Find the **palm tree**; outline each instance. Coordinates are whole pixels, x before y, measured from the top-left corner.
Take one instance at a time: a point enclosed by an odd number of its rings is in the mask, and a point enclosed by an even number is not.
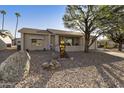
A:
[[[15,32],[15,43],[14,43],[16,46],[16,34],[18,26],[18,18],[21,16],[20,13],[16,12],[15,15],[17,19],[16,23]]]
[[[2,32],[4,29],[4,16],[6,15],[6,11],[5,10],[1,10],[0,12],[3,16],[2,21]]]

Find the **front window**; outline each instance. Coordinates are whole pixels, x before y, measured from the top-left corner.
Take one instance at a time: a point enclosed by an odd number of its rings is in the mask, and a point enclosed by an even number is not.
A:
[[[71,38],[65,38],[65,44],[68,46],[72,46],[73,44],[73,39]]]
[[[80,38],[78,37],[65,37],[65,42],[66,46],[79,46],[80,44]]]
[[[42,44],[42,39],[32,39],[32,45],[35,46],[41,46]]]

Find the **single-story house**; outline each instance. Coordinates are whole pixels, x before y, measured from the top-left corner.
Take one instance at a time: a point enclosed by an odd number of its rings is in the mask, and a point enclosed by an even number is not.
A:
[[[104,48],[102,47],[107,48],[117,48],[118,44],[114,42],[106,37],[105,39],[99,40],[97,42],[97,47],[100,48]],[[124,50],[124,44],[123,42],[122,47]]]
[[[3,50],[1,49],[6,49],[7,47],[11,47],[12,45],[12,41],[13,37],[11,33],[9,31],[5,30],[4,31],[0,30],[0,49]]]
[[[27,28],[23,28],[18,31],[21,33],[21,49],[23,50],[27,49],[32,50],[41,50],[45,49],[50,50],[52,46],[52,50],[53,48],[54,50],[59,52],[60,50],[60,41],[63,39],[65,42],[66,47],[66,51],[83,51],[84,49],[84,34],[80,32],[74,31],[68,31],[53,29],[48,29],[44,30],[38,29]],[[97,47],[97,45],[95,41],[94,44],[89,48],[92,49],[96,49]]]

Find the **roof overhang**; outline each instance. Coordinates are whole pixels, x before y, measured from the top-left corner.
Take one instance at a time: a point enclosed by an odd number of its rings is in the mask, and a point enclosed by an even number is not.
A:
[[[67,31],[63,30],[51,29],[47,29],[47,31],[54,35],[59,35],[70,36],[68,35],[75,36],[80,36],[85,35],[83,33],[76,31]]]
[[[64,30],[52,29],[43,30],[39,29],[27,28],[23,28],[18,31],[18,32],[22,33],[31,34],[43,34],[50,35],[48,34],[55,35],[68,36],[82,36],[85,34],[78,31],[68,31]]]
[[[48,35],[50,33],[48,31],[39,29],[26,28],[21,28],[23,29],[18,30],[18,32],[28,34],[41,34]]]

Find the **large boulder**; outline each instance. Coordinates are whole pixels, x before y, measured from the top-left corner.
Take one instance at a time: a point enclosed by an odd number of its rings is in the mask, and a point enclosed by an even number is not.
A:
[[[20,51],[18,52],[17,52],[9,56],[6,60],[1,63],[0,68],[0,78],[6,81],[14,82],[19,81],[23,79],[28,75],[30,67],[30,59],[31,59],[29,54],[27,53],[29,52],[24,51]]]

